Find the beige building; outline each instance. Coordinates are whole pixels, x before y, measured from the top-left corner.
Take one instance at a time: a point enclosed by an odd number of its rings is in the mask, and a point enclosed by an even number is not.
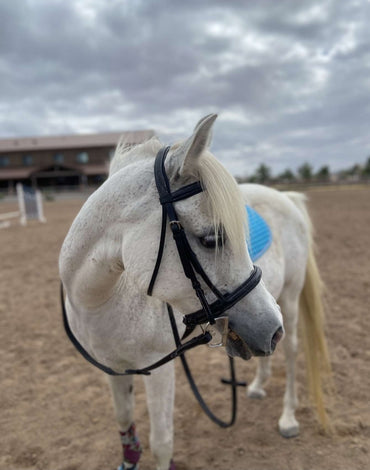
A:
[[[150,130],[117,133],[107,133],[83,135],[76,135],[18,138],[0,139],[0,190],[13,190],[17,182],[36,187],[44,188],[67,187],[74,188],[87,185],[96,186],[106,179],[108,172],[110,159],[113,155],[115,147],[122,136],[129,147],[143,142],[154,136],[154,132]]]

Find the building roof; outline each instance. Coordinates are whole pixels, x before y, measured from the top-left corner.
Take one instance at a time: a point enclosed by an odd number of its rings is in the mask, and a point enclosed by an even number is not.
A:
[[[149,139],[155,135],[154,131],[150,130],[141,130],[137,131],[116,132],[93,134],[82,134],[55,136],[42,136],[0,139],[0,153],[8,152],[56,149],[82,148],[97,147],[116,146],[121,137],[129,144],[139,144]]]

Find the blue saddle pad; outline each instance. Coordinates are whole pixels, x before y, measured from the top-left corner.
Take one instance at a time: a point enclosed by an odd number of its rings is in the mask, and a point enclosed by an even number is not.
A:
[[[249,235],[249,241],[247,238],[247,243],[249,254],[253,262],[259,258],[267,251],[271,244],[272,240],[272,234],[269,226],[259,213],[250,207],[246,205],[246,210],[248,219]]]

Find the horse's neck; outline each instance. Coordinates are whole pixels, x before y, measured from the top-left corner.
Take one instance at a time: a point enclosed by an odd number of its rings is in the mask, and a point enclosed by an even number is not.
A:
[[[129,200],[122,195],[122,191],[117,191],[117,185],[109,181],[92,195],[82,208],[72,225],[63,244],[60,257],[60,267],[61,277],[71,304],[77,304],[80,308],[93,309],[105,303],[119,287],[119,283],[123,270],[121,247],[125,224],[125,207],[129,204]]]

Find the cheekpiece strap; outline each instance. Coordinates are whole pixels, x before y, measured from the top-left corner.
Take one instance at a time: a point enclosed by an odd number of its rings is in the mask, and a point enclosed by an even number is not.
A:
[[[171,146],[161,148],[155,159],[154,170],[155,180],[160,202],[162,206],[162,220],[160,240],[158,248],[157,258],[147,292],[147,295],[151,296],[158,273],[163,255],[166,232],[167,217],[176,242],[177,233],[182,230],[182,228],[177,216],[173,203],[193,196],[203,191],[200,181],[186,185],[175,191],[171,192],[170,184],[165,169],[165,160]],[[183,251],[182,259],[182,262],[184,267],[185,255]],[[187,271],[189,274],[189,266]]]

